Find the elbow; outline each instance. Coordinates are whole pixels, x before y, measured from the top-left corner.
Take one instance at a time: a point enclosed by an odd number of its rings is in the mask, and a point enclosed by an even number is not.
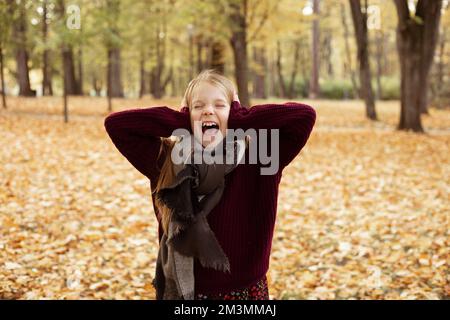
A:
[[[107,132],[110,127],[110,118],[108,115],[104,120],[104,127]]]
[[[300,136],[304,136],[307,140],[311,133],[315,124],[317,115],[315,109],[309,105],[303,104],[300,107],[302,111],[299,115],[298,121],[296,127]]]
[[[302,119],[305,124],[308,127],[312,130],[315,124],[317,115],[316,112],[316,111],[312,106],[305,104],[300,104],[300,106],[302,110]]]
[[[110,119],[111,118],[107,117],[104,120],[104,128],[106,132],[110,135],[111,135],[111,127],[112,129]]]
[[[298,117],[301,121],[303,124],[312,129],[315,124],[316,120],[316,115],[317,117],[316,110],[311,106],[303,103],[291,102],[287,102],[284,104],[289,105],[294,105],[298,107],[299,109]]]
[[[111,136],[112,131],[113,133],[114,127],[113,114],[109,114],[104,120],[104,127],[107,133]]]
[[[317,115],[315,109],[313,107],[306,105],[308,110],[308,120],[309,118],[311,129],[315,124]]]

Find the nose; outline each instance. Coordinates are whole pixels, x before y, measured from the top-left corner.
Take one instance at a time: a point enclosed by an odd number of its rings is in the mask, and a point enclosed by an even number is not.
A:
[[[204,109],[203,110],[203,114],[205,115],[209,115],[213,114],[213,106],[209,105],[207,107],[206,105]]]

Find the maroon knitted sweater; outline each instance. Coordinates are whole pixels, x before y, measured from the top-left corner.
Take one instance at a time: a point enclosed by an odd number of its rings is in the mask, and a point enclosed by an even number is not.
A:
[[[308,105],[292,102],[277,104],[256,105],[249,109],[242,108],[236,100],[231,106],[228,128],[233,129],[279,129],[279,146],[280,164],[278,172],[273,175],[260,175],[261,164],[250,164],[248,160],[248,148],[246,154],[246,162],[239,165],[225,178],[225,190],[220,201],[207,217],[210,226],[230,261],[231,273],[225,273],[209,268],[203,268],[197,259],[194,259],[195,293],[212,294],[223,293],[253,285],[264,276],[268,269],[277,208],[278,189],[283,170],[298,154],[306,143],[315,123],[316,111]],[[149,178],[151,191],[156,187],[162,160],[157,161],[161,142],[160,137],[169,137],[176,128],[190,129],[189,114],[163,106],[128,110],[116,112],[106,116],[104,124],[107,132],[117,148],[137,170]],[[162,236],[162,226],[159,220],[159,240]],[[154,196],[152,192],[153,205],[158,218],[158,210],[154,204]]]

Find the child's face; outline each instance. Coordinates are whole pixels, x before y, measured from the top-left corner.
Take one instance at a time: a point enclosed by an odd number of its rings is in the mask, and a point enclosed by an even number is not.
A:
[[[193,97],[190,111],[191,127],[197,140],[202,142],[203,147],[212,146],[216,145],[225,136],[227,127],[228,118],[230,110],[230,106],[224,93],[217,87],[206,82],[200,82],[193,93]]]

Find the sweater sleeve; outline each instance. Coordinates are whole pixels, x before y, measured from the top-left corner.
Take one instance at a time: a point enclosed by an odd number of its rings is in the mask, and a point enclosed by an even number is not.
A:
[[[228,122],[228,128],[233,129],[241,128],[245,130],[252,128],[257,129],[279,129],[279,144],[280,168],[282,169],[290,163],[299,153],[306,143],[309,137],[316,120],[316,114],[315,109],[308,105],[294,102],[288,102],[281,104],[272,104],[256,105],[248,109],[236,107],[230,114]],[[237,101],[233,101],[234,104],[240,104]]]
[[[104,123],[105,128],[109,136],[116,147],[120,152],[136,169],[147,177],[153,182],[158,175],[157,162],[157,158],[160,150],[161,142],[160,137],[169,137],[175,129],[182,128],[190,130],[190,122],[188,113],[183,113],[164,106],[160,107],[153,107],[138,109],[133,109],[116,112],[109,115],[105,118]]]

